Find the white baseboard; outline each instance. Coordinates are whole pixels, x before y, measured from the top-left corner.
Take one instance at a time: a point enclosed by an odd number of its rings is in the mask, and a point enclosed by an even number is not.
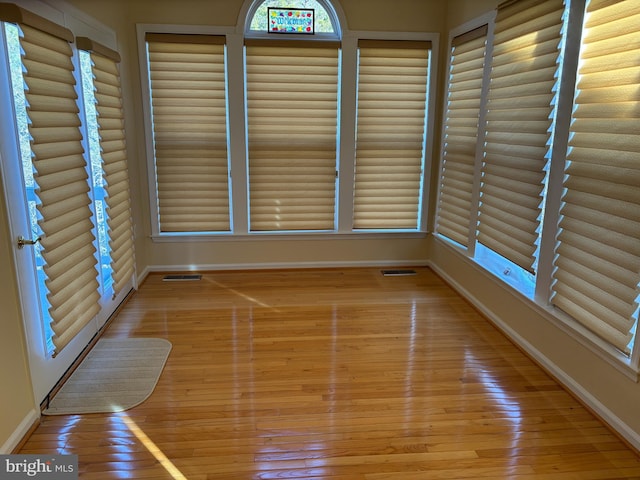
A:
[[[146,266],[141,272],[137,273],[134,282],[136,286],[137,290],[144,281],[150,272],[150,270],[148,266]]]
[[[39,412],[34,407],[27,415],[0,448],[0,454],[10,454],[19,444],[35,423],[39,420],[40,416]]]
[[[433,264],[429,263],[430,268],[449,283],[456,291],[470,302],[513,342],[521,348],[549,373],[613,429],[633,447],[640,452],[640,433],[633,430],[622,420],[564,371],[519,334],[454,279],[445,272]]]
[[[411,267],[426,266],[430,263],[425,259],[420,260],[404,261],[388,260],[390,261],[354,261],[332,262],[294,262],[260,263],[213,264],[191,265],[157,265],[147,266],[138,277],[140,283],[150,273],[155,272],[216,271],[249,270],[286,269],[340,268],[348,268],[369,267],[373,268],[384,267]]]

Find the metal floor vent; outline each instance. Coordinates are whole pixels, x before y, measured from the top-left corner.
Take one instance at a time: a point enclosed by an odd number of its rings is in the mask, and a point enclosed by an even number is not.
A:
[[[403,276],[416,275],[416,271],[415,270],[407,269],[400,269],[398,270],[382,270],[382,274],[385,276]]]
[[[194,281],[201,280],[202,276],[203,275],[197,274],[174,274],[172,275],[166,275],[163,277],[163,281]]]

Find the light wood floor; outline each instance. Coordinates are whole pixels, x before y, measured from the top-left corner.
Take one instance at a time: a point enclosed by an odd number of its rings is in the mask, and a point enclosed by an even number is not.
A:
[[[163,282],[161,275],[151,274],[107,330],[107,337],[163,337],[173,342],[173,349],[155,392],[145,403],[121,414],[45,417],[21,453],[78,453],[81,479],[273,479],[398,480],[431,479],[640,479],[640,458],[429,270],[420,268],[415,276],[383,277],[378,269],[360,269],[206,273],[200,282]]]

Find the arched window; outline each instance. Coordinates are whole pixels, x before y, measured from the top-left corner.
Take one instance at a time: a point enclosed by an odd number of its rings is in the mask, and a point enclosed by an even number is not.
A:
[[[301,9],[312,9],[314,14],[315,22],[315,36],[326,39],[339,39],[341,35],[340,23],[335,10],[329,2],[324,0],[255,0],[249,9],[245,26],[245,35],[254,37],[257,36],[268,35],[269,14],[268,8],[279,8],[288,9],[292,8]]]

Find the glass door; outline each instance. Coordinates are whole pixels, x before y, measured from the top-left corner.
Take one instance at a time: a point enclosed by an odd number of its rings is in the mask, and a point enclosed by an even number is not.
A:
[[[95,321],[91,321],[81,329],[59,354],[54,354],[52,323],[50,312],[48,281],[44,268],[46,263],[42,254],[43,248],[39,240],[43,233],[38,222],[43,220],[38,209],[38,188],[34,178],[27,112],[19,37],[20,31],[18,26],[3,22],[0,34],[1,41],[0,58],[0,89],[1,103],[10,108],[4,108],[0,121],[2,176],[4,183],[10,231],[14,240],[13,247],[22,312],[25,328],[30,369],[34,393],[37,403],[42,401],[97,332],[98,326]]]
[[[82,145],[87,161],[86,172],[90,215],[89,228],[82,236],[94,239],[96,272],[97,282],[97,294],[91,286],[92,296],[99,294],[98,307],[91,307],[89,314],[83,306],[84,295],[72,292],[79,300],[70,303],[80,316],[84,315],[88,320],[78,327],[64,331],[70,340],[61,347],[54,345],[61,342],[61,335],[56,336],[54,330],[61,331],[51,313],[60,307],[51,303],[58,300],[51,290],[55,282],[57,289],[62,282],[79,280],[60,273],[54,281],[47,276],[48,265],[41,240],[48,241],[41,227],[48,222],[58,222],[61,216],[42,208],[42,187],[37,184],[43,181],[35,170],[31,119],[25,85],[20,26],[0,22],[0,102],[3,106],[3,113],[0,117],[0,169],[4,183],[10,230],[12,237],[20,300],[25,327],[29,364],[36,401],[41,403],[133,287],[133,275],[125,286],[114,292],[112,277],[112,254],[109,238],[108,210],[105,206],[105,192],[100,149],[95,142],[98,137],[92,77],[81,78],[77,51],[73,56],[79,104],[88,106],[79,116]],[[75,223],[71,222],[68,247],[71,251],[78,235],[72,234]],[[86,262],[93,263],[89,254]]]

